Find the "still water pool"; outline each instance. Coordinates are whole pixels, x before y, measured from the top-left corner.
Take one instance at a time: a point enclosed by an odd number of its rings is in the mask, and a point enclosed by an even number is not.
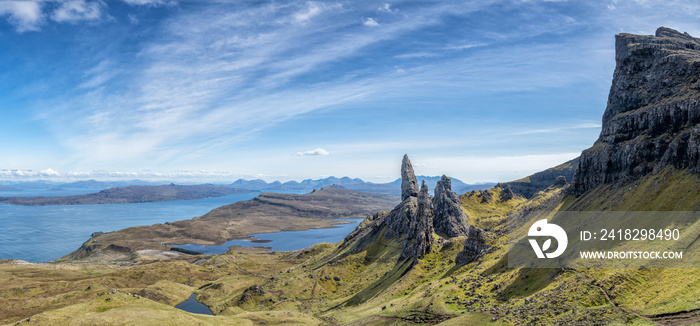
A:
[[[210,309],[205,305],[196,300],[197,294],[192,294],[189,298],[175,306],[175,308],[192,313],[210,315],[214,315]]]
[[[347,219],[349,223],[337,224],[335,228],[317,229],[313,229],[302,231],[284,231],[272,233],[248,234],[256,239],[253,240],[231,240],[222,245],[214,246],[206,246],[195,244],[182,245],[176,246],[184,249],[195,251],[205,254],[222,254],[228,251],[228,248],[232,246],[253,247],[269,247],[274,251],[289,251],[302,249],[321,242],[335,243],[340,241],[357,227],[363,219]]]

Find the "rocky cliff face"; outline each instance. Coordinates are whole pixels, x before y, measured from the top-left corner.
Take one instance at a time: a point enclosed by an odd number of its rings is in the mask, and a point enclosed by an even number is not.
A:
[[[616,35],[616,67],[599,138],[593,146],[582,153],[573,182],[574,192],[581,194],[604,183],[621,183],[635,179],[649,173],[655,173],[667,167],[686,169],[696,172],[700,171],[700,39],[662,26],[656,32],[655,36],[624,34]]]
[[[443,175],[441,179],[437,184],[434,192],[435,196],[432,201],[433,213],[433,225],[435,230],[439,235],[447,237],[468,236],[468,226],[467,217],[460,204],[459,198],[455,192],[451,188],[451,181],[449,177]]]

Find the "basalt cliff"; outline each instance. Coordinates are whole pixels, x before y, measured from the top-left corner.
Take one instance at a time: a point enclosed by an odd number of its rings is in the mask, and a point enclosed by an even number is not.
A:
[[[657,173],[668,166],[697,172],[700,168],[700,39],[662,26],[652,35],[618,34],[615,39],[616,64],[606,109],[602,121],[602,130],[598,139],[593,146],[582,153],[573,182],[574,192],[579,195],[602,184],[621,184],[649,174]]]

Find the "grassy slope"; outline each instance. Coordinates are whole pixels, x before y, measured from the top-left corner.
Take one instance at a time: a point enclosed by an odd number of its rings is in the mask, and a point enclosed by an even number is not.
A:
[[[580,271],[602,286],[614,297],[613,301],[643,315],[652,315],[689,310],[700,309],[700,273],[698,269],[684,268],[686,269],[590,269]],[[564,210],[584,210],[643,211],[689,211],[700,210],[700,176],[669,168],[656,175],[650,175],[624,187],[614,188],[604,185],[577,199],[567,198]]]
[[[591,269],[574,271],[555,269],[507,269],[507,243],[505,218],[511,212],[528,208],[583,210],[690,210],[700,208],[700,177],[680,171],[667,170],[623,188],[602,187],[581,198],[562,197],[562,189],[550,189],[529,200],[517,198],[502,203],[498,188],[491,190],[493,203],[482,203],[478,193],[467,193],[460,198],[471,223],[491,229],[487,241],[493,248],[481,259],[465,266],[455,266],[453,259],[462,248],[463,238],[454,238],[443,243],[408,271],[394,260],[402,244],[382,238],[358,252],[351,251],[352,246],[340,249],[337,245],[321,244],[297,252],[277,254],[235,251],[205,259],[203,266],[182,262],[166,262],[155,265],[127,267],[94,266],[97,279],[114,272],[112,268],[125,269],[118,275],[133,275],[140,272],[150,275],[171,271],[179,276],[162,277],[138,284],[110,283],[95,292],[103,293],[107,287],[120,287],[121,294],[146,288],[170,298],[170,306],[193,291],[199,294],[198,299],[220,316],[212,317],[195,316],[174,310],[166,305],[127,297],[115,299],[120,313],[128,316],[149,315],[143,324],[160,324],[163,317],[178,323],[221,319],[220,324],[266,323],[376,325],[442,324],[446,325],[469,324],[507,325],[536,324],[617,324],[647,325],[651,322],[634,314],[652,315],[700,308],[700,273],[695,269]],[[86,323],[97,323],[105,318],[116,318],[108,311],[96,312],[93,307],[104,302],[102,297],[79,297],[76,293],[88,284],[76,275],[58,275],[56,279],[71,279],[61,286],[76,288],[45,299],[43,310],[58,308],[50,305],[57,298],[71,297],[80,305],[42,313],[42,318],[50,319],[68,315]],[[47,272],[36,266],[22,273],[14,273],[12,281],[35,281],[35,276]],[[265,293],[242,300],[245,289],[255,284],[263,285]],[[199,281],[182,288],[191,273],[211,273],[211,278],[194,277]],[[613,303],[631,311],[612,306],[602,290],[609,294]],[[19,290],[6,288],[4,293],[22,295]],[[20,316],[4,317],[5,322],[18,320]],[[40,294],[31,293],[26,296],[26,301]],[[2,265],[0,270],[16,268]],[[85,277],[88,272],[74,272]]]
[[[428,255],[409,271],[394,261],[402,245],[391,240],[380,239],[360,252],[348,254],[348,248],[339,251],[336,245],[320,244],[299,252],[276,255],[234,252],[209,258],[202,266],[181,262],[166,262],[155,265],[117,268],[154,275],[163,274],[162,268],[178,274],[179,278],[167,277],[179,285],[187,281],[192,273],[211,271],[211,282],[199,276],[191,290],[199,294],[198,299],[209,307],[225,321],[255,320],[262,316],[287,314],[299,324],[316,323],[362,325],[416,324],[465,321],[495,324],[522,324],[537,315],[546,320],[565,321],[572,318],[598,322],[607,321],[616,314],[597,292],[580,283],[574,274],[548,271],[543,273],[505,268],[505,235],[495,235],[488,239],[494,249],[481,260],[466,266],[456,266],[453,259],[462,248],[463,238],[451,239]],[[120,313],[130,316],[148,315],[143,324],[159,325],[164,318],[186,324],[183,313],[148,301],[125,298],[115,301]],[[100,312],[93,309],[93,305],[106,304],[94,293],[92,297],[72,300],[79,305],[42,313],[41,318],[57,320],[71,314],[76,322],[97,323],[117,317],[107,310]],[[470,214],[477,220],[496,220],[498,216],[527,203],[519,198]],[[262,285],[266,292],[242,302],[243,291],[254,284]],[[109,287],[118,287],[122,293],[142,291],[136,286],[125,283],[110,283]],[[163,277],[154,278],[151,284],[138,284],[147,289],[162,288]],[[553,301],[557,302],[556,311],[541,315]],[[153,291],[167,297],[167,293],[179,292],[174,289],[168,290]],[[521,304],[524,298],[532,300],[528,305]],[[562,294],[563,289],[577,296]],[[180,293],[180,299],[184,299],[187,293]],[[35,280],[27,275],[27,283]],[[95,292],[104,293],[104,286]],[[59,308],[44,305],[43,309]],[[173,306],[178,300],[169,299]],[[12,322],[18,317],[4,319]],[[461,303],[465,300],[470,303],[466,306]],[[490,322],[495,315],[497,322]]]

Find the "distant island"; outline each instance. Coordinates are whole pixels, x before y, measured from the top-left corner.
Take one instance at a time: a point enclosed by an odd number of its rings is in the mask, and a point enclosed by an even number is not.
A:
[[[213,197],[218,197],[237,194],[252,193],[248,190],[207,184],[199,185],[180,185],[170,184],[168,185],[115,187],[90,194],[58,197],[0,197],[0,203],[4,203],[16,205],[27,206],[64,205],[97,204],[137,203],[171,201],[199,199]]]

